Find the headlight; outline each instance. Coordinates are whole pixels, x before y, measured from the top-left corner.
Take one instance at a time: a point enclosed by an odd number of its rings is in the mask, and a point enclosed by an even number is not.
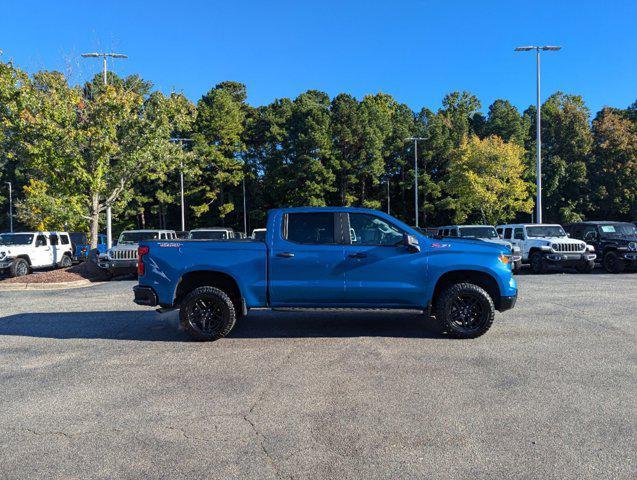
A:
[[[0,259],[4,258],[6,255],[7,254],[3,251],[1,252],[0,253]]]
[[[591,252],[594,252],[595,250],[594,246],[592,245],[586,245],[586,249]]]
[[[637,242],[630,242],[628,245],[629,250],[633,251],[637,251]]]

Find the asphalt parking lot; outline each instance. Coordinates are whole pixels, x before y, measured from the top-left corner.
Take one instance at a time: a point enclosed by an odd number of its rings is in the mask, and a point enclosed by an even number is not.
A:
[[[475,340],[448,340],[429,320],[414,314],[360,313],[325,314],[253,312],[237,326],[229,338],[213,343],[193,343],[177,329],[176,313],[162,315],[131,303],[132,281],[113,282],[76,290],[0,292],[0,478],[36,478],[395,479],[492,478],[627,479],[636,476],[637,383],[636,374],[637,274],[582,274],[520,275],[520,299],[515,309],[500,315],[487,335]]]

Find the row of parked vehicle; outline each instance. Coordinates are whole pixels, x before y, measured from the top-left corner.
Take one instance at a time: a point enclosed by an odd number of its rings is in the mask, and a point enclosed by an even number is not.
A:
[[[637,223],[602,221],[589,221],[570,224],[565,227],[555,224],[510,224],[494,226],[486,225],[450,225],[420,231],[430,236],[473,238],[505,246],[511,250],[513,273],[519,272],[524,264],[529,265],[532,271],[539,274],[557,268],[573,267],[582,273],[592,272],[597,262],[609,273],[620,273],[627,269],[637,267]],[[21,232],[0,234],[0,272],[14,276],[26,275],[32,270],[57,267],[64,268],[87,259],[91,250],[89,239],[85,233],[73,232]],[[97,255],[97,265],[111,275],[134,273],[137,269],[137,249],[140,241],[189,239],[198,240],[236,240],[245,238],[244,234],[225,227],[211,227],[182,232],[154,229],[123,231],[112,248],[107,250],[106,235],[98,234]],[[265,241],[266,228],[254,229],[249,239]]]
[[[512,251],[513,272],[519,271],[523,264],[528,264],[534,273],[543,273],[551,269],[571,267],[582,273],[592,272],[597,262],[601,264],[608,273],[622,273],[626,268],[637,267],[637,223],[602,221],[589,221],[567,225],[566,229],[557,224],[510,224],[494,226],[484,225],[455,225],[439,227],[433,234],[440,237],[464,237],[480,239],[484,241],[505,245]]]

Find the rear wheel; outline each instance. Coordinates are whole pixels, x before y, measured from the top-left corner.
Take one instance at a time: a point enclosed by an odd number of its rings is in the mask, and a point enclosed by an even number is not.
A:
[[[70,256],[65,254],[62,258],[59,265],[61,269],[62,268],[66,268],[71,267],[73,263],[71,258]]]
[[[468,283],[460,283],[451,286],[444,291],[436,304],[435,315],[445,331],[451,336],[457,338],[476,338],[487,332],[493,323],[495,312],[495,307],[492,299],[484,289],[474,284]]]
[[[604,255],[603,260],[603,265],[606,271],[610,273],[619,273],[623,272],[625,268],[625,264],[623,260],[619,256],[615,251],[609,251]]]
[[[200,341],[213,341],[225,337],[232,329],[236,321],[236,313],[232,300],[225,292],[217,288],[209,286],[203,286],[195,289],[186,296],[181,304],[180,311],[180,320],[188,334],[194,339]]]
[[[543,256],[540,252],[534,252],[530,258],[530,263],[533,273],[537,274],[541,274],[545,272],[545,268]]]
[[[18,277],[27,275],[29,272],[29,264],[25,259],[21,258],[16,258],[13,262],[9,269],[9,275],[12,277]]]

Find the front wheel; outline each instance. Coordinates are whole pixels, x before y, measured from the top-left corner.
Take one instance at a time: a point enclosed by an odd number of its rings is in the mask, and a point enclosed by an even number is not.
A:
[[[474,284],[468,283],[460,283],[451,286],[444,291],[436,304],[435,315],[445,331],[451,336],[457,338],[476,338],[487,332],[493,323],[495,312],[495,307],[492,299],[484,289]]]
[[[189,335],[194,339],[200,341],[213,341],[225,337],[232,329],[236,321],[236,314],[232,300],[225,292],[217,288],[209,286],[203,286],[197,288],[188,294],[181,303],[180,312],[180,321]]]
[[[25,259],[21,258],[16,258],[13,262],[9,268],[9,273],[11,277],[19,277],[27,275],[29,272],[29,263]]]
[[[619,257],[617,253],[613,251],[609,251],[604,255],[603,260],[603,265],[605,270],[610,273],[619,273],[623,272],[625,268],[625,264],[623,260]]]
[[[540,252],[534,252],[530,258],[530,265],[533,273],[537,274],[541,274],[545,272],[545,268],[543,256]]]
[[[594,261],[583,261],[583,262],[579,264],[576,268],[579,273],[589,273],[593,272],[595,265]]]
[[[522,261],[520,260],[513,262],[513,266],[512,270],[513,274],[517,274],[521,271],[522,267]]]

